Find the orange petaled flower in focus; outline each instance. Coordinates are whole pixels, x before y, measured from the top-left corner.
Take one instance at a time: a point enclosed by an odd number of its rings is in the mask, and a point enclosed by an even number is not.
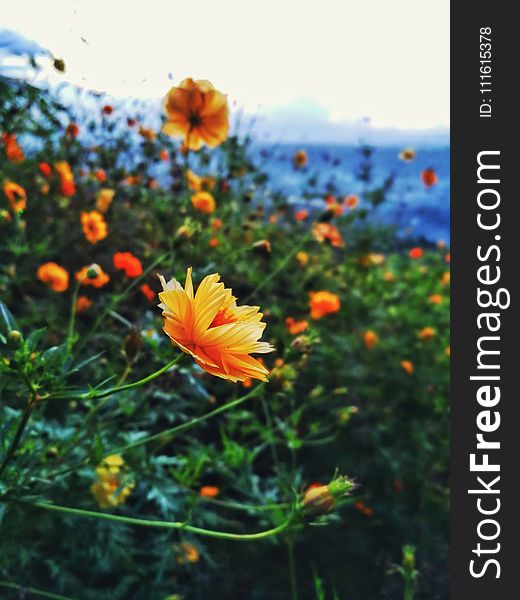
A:
[[[305,209],[302,209],[295,212],[294,217],[296,221],[303,221],[307,219],[309,215],[309,211]]]
[[[409,257],[413,259],[420,259],[423,255],[424,253],[421,247],[416,247],[409,250]]]
[[[435,329],[429,326],[422,328],[422,330],[418,333],[419,338],[424,340],[433,338],[436,334],[436,333]]]
[[[147,284],[143,284],[140,288],[141,293],[151,302],[154,300],[156,294],[155,293],[153,289]]]
[[[431,187],[437,183],[438,179],[436,172],[431,168],[430,168],[423,170],[421,174],[421,178],[423,182],[426,187]]]
[[[299,150],[294,153],[293,158],[293,165],[297,168],[302,168],[306,166],[308,162],[308,156],[305,150]]]
[[[37,271],[37,278],[41,281],[46,284],[54,291],[59,292],[63,292],[67,290],[69,283],[69,273],[62,267],[54,262],[47,262],[39,267]]]
[[[321,242],[328,241],[332,246],[337,247],[343,247],[343,240],[341,234],[337,228],[333,225],[329,223],[323,223],[319,222],[321,223],[316,223],[313,229],[313,233],[317,241]]]
[[[371,350],[372,349],[377,345],[379,341],[379,337],[378,336],[375,332],[371,330],[368,330],[364,332],[363,337],[363,341],[367,349]]]
[[[18,184],[10,181],[6,181],[3,186],[4,192],[10,204],[13,211],[17,212],[25,210],[27,197],[24,188]]]
[[[40,162],[38,166],[39,170],[42,175],[46,177],[50,177],[52,170],[49,164],[45,162]]]
[[[96,199],[96,207],[100,212],[105,213],[110,206],[113,200],[115,194],[115,190],[108,188],[102,188],[98,193]]]
[[[102,214],[99,211],[81,212],[81,222],[84,234],[86,238],[90,243],[95,244],[99,241],[107,237],[108,233],[107,225]]]
[[[401,366],[408,375],[412,374],[414,370],[414,366],[412,362],[408,360],[402,360],[400,364]]]
[[[204,145],[215,147],[225,141],[228,135],[229,126],[228,119],[228,106],[226,96],[215,89],[209,81],[187,78],[182,81],[178,87],[173,87],[165,97],[164,104],[167,120],[163,127],[163,132],[170,136],[183,138],[184,147],[189,150],[197,151]]]
[[[199,495],[202,497],[210,498],[214,498],[219,495],[220,491],[218,487],[214,486],[206,485],[207,486],[202,486],[199,491]]]
[[[297,335],[304,332],[308,327],[308,322],[305,320],[297,321],[291,317],[286,317],[285,322],[288,332],[293,335]]]
[[[160,275],[163,292],[159,293],[160,305],[165,319],[164,330],[174,344],[184,352],[192,356],[200,367],[212,375],[234,382],[243,381],[249,377],[267,382],[268,370],[256,359],[249,355],[253,353],[269,353],[274,349],[270,344],[259,340],[266,326],[261,320],[263,315],[259,311],[259,307],[238,306],[231,290],[225,287],[217,273],[203,278],[195,294],[192,281],[192,269],[188,268],[184,289],[174,278],[168,282]]]
[[[86,296],[82,295],[80,295],[77,299],[76,303],[75,308],[76,313],[80,314],[86,311],[92,306],[93,302],[91,299]]]
[[[354,209],[358,206],[359,202],[359,198],[355,195],[350,195],[344,198],[344,205],[349,209]]]
[[[74,176],[71,169],[69,164],[65,161],[61,161],[55,164],[55,169],[61,179],[61,183],[60,190],[63,195],[67,197],[71,196],[75,193],[75,189]]]
[[[118,269],[123,270],[128,278],[135,278],[141,275],[143,271],[142,266],[140,260],[129,252],[119,252],[114,254],[113,259],[114,268]]]
[[[201,191],[196,193],[192,197],[192,203],[195,209],[203,213],[208,214],[214,212],[216,208],[216,203],[214,198],[209,192]]]
[[[319,319],[328,314],[338,312],[341,307],[340,299],[336,294],[326,291],[309,292],[310,300],[310,316],[314,319]]]
[[[2,142],[4,143],[6,155],[8,160],[13,163],[17,163],[21,162],[25,160],[25,156],[16,139],[16,133],[9,134],[4,132],[2,135]]]
[[[104,272],[100,266],[95,263],[84,267],[79,271],[75,275],[77,281],[78,281],[83,285],[90,285],[96,288],[100,288],[109,282],[110,278],[108,274]]]

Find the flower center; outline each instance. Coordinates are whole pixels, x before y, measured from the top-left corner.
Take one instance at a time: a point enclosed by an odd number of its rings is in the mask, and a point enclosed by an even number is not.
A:
[[[227,312],[227,309],[221,309],[217,314],[208,328],[213,328],[222,325],[234,322],[236,322],[236,318],[234,315]]]
[[[201,123],[201,116],[195,113],[191,113],[188,119],[191,128],[193,128],[198,127]]]

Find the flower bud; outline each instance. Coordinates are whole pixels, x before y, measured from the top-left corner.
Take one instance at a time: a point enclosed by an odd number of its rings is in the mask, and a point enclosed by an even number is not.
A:
[[[305,518],[311,520],[329,513],[344,497],[348,496],[354,487],[354,483],[346,477],[340,476],[331,481],[328,485],[313,487],[305,493],[301,503],[302,512]]]
[[[7,335],[7,343],[9,347],[14,350],[19,349],[21,346],[23,341],[23,337],[20,331],[16,330],[11,330]]]

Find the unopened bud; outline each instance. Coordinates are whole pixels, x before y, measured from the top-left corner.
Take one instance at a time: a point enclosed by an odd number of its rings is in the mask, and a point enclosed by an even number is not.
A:
[[[134,362],[137,358],[141,350],[142,344],[142,338],[140,330],[135,327],[126,335],[124,342],[124,348],[127,359],[130,362]]]
[[[318,517],[329,513],[344,497],[348,496],[354,487],[354,483],[346,477],[340,476],[327,485],[313,487],[305,493],[301,503],[302,512],[306,519],[312,520]]]
[[[23,341],[23,337],[20,331],[16,330],[11,330],[7,335],[7,343],[10,349],[19,349],[21,346]]]

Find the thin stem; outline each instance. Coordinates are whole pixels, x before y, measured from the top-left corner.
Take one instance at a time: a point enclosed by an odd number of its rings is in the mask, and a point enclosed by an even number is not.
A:
[[[31,397],[28,402],[22,414],[22,417],[9,448],[0,467],[0,477],[1,477],[6,467],[14,455],[22,437],[24,431],[27,425],[35,405],[35,401],[33,397]]]
[[[72,348],[74,342],[73,338],[74,334],[76,311],[77,300],[81,282],[77,281],[74,287],[71,303],[71,310],[69,323],[68,327],[67,344],[70,352]]]
[[[129,361],[127,361],[125,368],[118,381],[117,382],[116,387],[122,386],[122,385],[126,380],[130,374],[132,369],[132,363]]]
[[[276,511],[282,509],[287,509],[290,505],[290,503],[274,503],[262,505],[245,504],[238,502],[222,500],[216,498],[200,497],[200,500],[218,506],[235,510],[239,510],[249,512],[257,512]]]
[[[43,502],[23,502],[32,506],[43,509],[62,513],[74,516],[81,517],[112,521],[125,524],[155,528],[174,529],[186,531],[194,534],[209,537],[225,539],[237,541],[250,541],[262,539],[278,534],[286,530],[291,523],[291,517],[279,525],[273,528],[259,532],[247,534],[240,534],[207,529],[194,526],[182,522],[174,521],[164,521],[143,519],[118,515],[62,506]]]
[[[33,595],[54,600],[75,600],[75,599],[61,595],[48,592],[31,587],[26,586],[6,581],[0,581],[0,587],[19,591],[24,594],[25,598],[25,593],[29,593]],[[22,596],[20,594],[20,599]]]
[[[290,587],[291,600],[298,600],[298,590],[296,572],[294,553],[294,542],[292,537],[288,537],[286,541],[287,546]]]

